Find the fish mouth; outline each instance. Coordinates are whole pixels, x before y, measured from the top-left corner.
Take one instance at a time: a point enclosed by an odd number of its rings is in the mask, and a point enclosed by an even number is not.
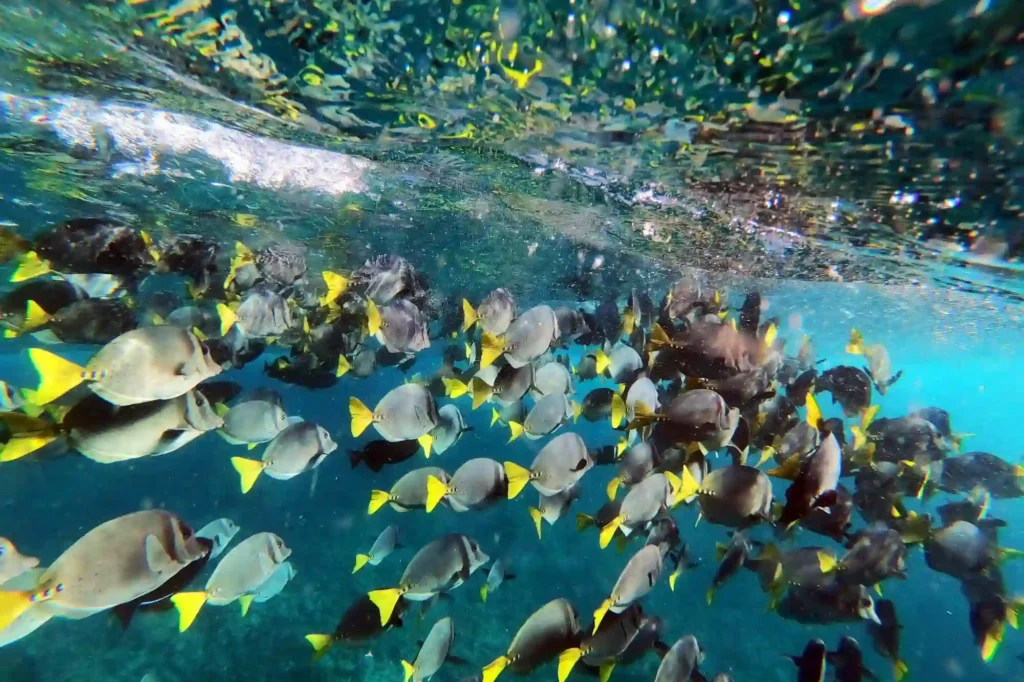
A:
[[[878,625],[882,625],[882,621],[877,614],[873,602],[870,605],[858,607],[858,613],[862,619],[871,621]]]

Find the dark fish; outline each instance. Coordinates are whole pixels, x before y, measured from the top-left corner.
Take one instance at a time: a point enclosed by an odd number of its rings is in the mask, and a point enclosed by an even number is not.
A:
[[[836,491],[841,470],[842,456],[838,443],[832,434],[827,434],[812,455],[804,459],[800,464],[800,470],[796,478],[786,491],[786,503],[779,521],[780,527],[786,528],[802,519],[815,507],[830,507],[835,501],[837,496]]]
[[[61,309],[49,319],[47,327],[60,341],[67,343],[102,345],[110,342],[122,334],[136,328],[135,312],[123,301],[116,299],[86,299],[71,304]]]
[[[108,273],[131,279],[152,267],[155,263],[150,244],[140,231],[104,219],[92,218],[77,218],[58,225],[45,231],[34,240],[32,247],[41,259],[47,260],[54,269],[65,272],[88,273]]]
[[[863,653],[857,640],[845,634],[840,640],[837,650],[833,652],[828,652],[827,659],[835,668],[835,682],[860,682],[864,679],[877,680],[876,676],[863,665]]]
[[[65,280],[47,279],[34,279],[23,284],[0,297],[0,322],[5,328],[17,331],[22,331],[25,321],[29,301],[34,301],[47,315],[53,315],[63,308],[85,298],[84,294],[73,285]]]
[[[351,647],[358,647],[378,637],[389,629],[402,626],[402,616],[409,602],[399,601],[386,624],[382,625],[379,610],[367,595],[363,595],[346,609],[334,631],[329,635],[312,634],[305,636],[315,650],[314,658],[317,659],[323,656],[329,648],[335,644],[340,644]]]
[[[805,624],[826,624],[870,620],[877,623],[879,619],[874,610],[874,601],[865,587],[858,585],[845,585],[837,583],[832,583],[815,587],[791,586],[779,603],[777,612],[784,618]]]
[[[872,380],[863,370],[850,366],[840,366],[825,371],[814,383],[814,393],[831,392],[833,404],[839,403],[847,417],[858,416],[871,405],[872,387]]]
[[[356,468],[361,462],[374,472],[379,472],[386,466],[401,463],[413,457],[421,447],[416,440],[409,441],[391,442],[384,440],[374,440],[367,444],[360,450],[349,450],[349,457],[352,468]]]
[[[817,370],[809,369],[798,375],[787,387],[786,395],[795,406],[804,406],[808,394],[814,386],[818,378],[818,374]]]
[[[338,382],[335,368],[320,362],[313,355],[305,354],[291,359],[283,357],[265,365],[265,373],[270,377],[288,383],[315,389],[329,388]]]
[[[798,656],[792,655],[788,657],[796,664],[798,670],[796,682],[823,682],[825,677],[827,652],[824,642],[818,638],[808,642],[802,654]]]
[[[873,586],[890,577],[906,579],[906,563],[907,549],[899,533],[892,529],[881,526],[874,526],[858,533],[853,539],[847,552],[840,558],[838,566],[838,579],[843,583]]]
[[[1024,466],[1012,464],[997,456],[986,452],[972,452],[945,458],[942,462],[942,471],[939,482],[940,487],[947,492],[969,492],[978,487],[982,488],[998,499],[1018,498],[1024,496]]]
[[[738,328],[742,331],[752,334],[756,334],[760,325],[760,319],[762,304],[760,292],[754,291],[747,294],[739,312]]]
[[[829,507],[816,507],[801,521],[801,525],[808,530],[833,539],[839,542],[844,542],[847,536],[847,531],[851,525],[852,516],[854,507],[853,498],[847,489],[841,484],[836,487],[836,497],[834,503]]]
[[[880,600],[876,605],[876,610],[880,623],[868,622],[867,628],[876,652],[893,663],[895,680],[900,681],[905,677],[908,671],[907,665],[900,659],[900,631],[902,627],[898,620],[894,604],[889,600]]]
[[[114,607],[112,611],[124,629],[128,628],[137,610],[148,611],[164,611],[173,610],[174,606],[170,600],[173,595],[186,590],[206,566],[211,556],[211,550],[214,544],[212,540],[196,536],[196,540],[205,551],[204,555],[186,566],[162,585],[149,593],[129,602]]]

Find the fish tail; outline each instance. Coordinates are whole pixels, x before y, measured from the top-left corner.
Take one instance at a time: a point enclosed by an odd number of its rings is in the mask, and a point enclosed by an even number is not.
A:
[[[24,325],[26,329],[35,329],[48,323],[51,319],[51,315],[46,312],[40,305],[33,300],[29,300],[26,306],[26,312]]]
[[[380,330],[382,322],[380,312],[376,305],[372,299],[367,299],[367,303],[366,307],[367,311],[367,327],[369,335],[374,336]]]
[[[442,380],[446,390],[446,396],[453,399],[458,398],[470,392],[470,387],[464,382],[458,379],[446,377],[442,379]]]
[[[907,676],[909,669],[906,663],[903,660],[899,659],[893,663],[894,676],[895,682],[901,682]]]
[[[699,492],[700,485],[695,478],[688,467],[683,467],[679,481],[679,487],[676,489],[675,500],[683,500],[691,498]],[[667,477],[672,472],[665,472]],[[671,484],[673,479],[669,478]]]
[[[374,420],[373,412],[363,403],[358,398],[350,397],[349,404],[351,419],[351,432],[353,437],[359,437],[370,425]]]
[[[488,594],[488,587],[486,584],[481,587],[479,592],[482,602],[486,602]]]
[[[339,378],[345,375],[349,371],[351,370],[351,365],[348,359],[343,355],[339,355],[335,376]]]
[[[574,647],[564,651],[559,655],[558,664],[558,678],[559,682],[565,682],[569,676],[572,670],[583,654],[582,648]]]
[[[819,565],[821,572],[826,575],[830,573],[836,569],[838,564],[835,556],[829,553],[820,550],[817,554]]]
[[[845,350],[848,354],[857,355],[865,355],[865,350],[864,341],[863,337],[859,331],[855,329],[851,329],[848,343]]]
[[[404,593],[403,589],[398,587],[372,591],[368,593],[368,597],[377,607],[380,613],[381,621],[381,626],[386,626],[392,616],[398,601]]]
[[[477,409],[491,397],[493,393],[493,388],[477,376],[471,380],[470,390],[473,398],[473,410]]]
[[[35,403],[41,405],[51,402],[74,388],[87,378],[92,378],[82,367],[55,354],[40,348],[31,348],[28,352],[30,361],[40,376],[40,383],[35,395]]]
[[[380,510],[384,505],[391,501],[391,496],[389,492],[381,490],[372,490],[371,492],[368,510],[368,514],[373,514]]]
[[[433,437],[429,434],[425,434],[416,439],[417,441],[423,449],[425,458],[428,459],[430,458],[433,441]]]
[[[39,257],[38,253],[34,251],[29,251],[22,256],[16,269],[10,278],[10,282],[15,283],[24,281],[38,277],[51,272],[51,268],[49,262]]]
[[[621,475],[614,478],[607,484],[606,491],[609,501],[614,501],[617,495],[617,491],[620,485],[623,481]]]
[[[530,506],[528,510],[536,528],[537,534],[539,539],[542,538],[542,529],[543,513],[540,509]]]
[[[334,636],[325,634],[309,634],[304,637],[311,645],[314,650],[314,660],[320,660],[334,643]]]
[[[171,601],[179,612],[179,632],[184,632],[190,627],[208,598],[206,592],[184,592],[176,594],[171,597]]]
[[[522,434],[524,430],[523,426],[519,423],[514,421],[509,421],[508,424],[510,431],[510,437],[507,443],[511,443],[519,438]]]
[[[669,575],[668,579],[670,591],[674,592],[676,584],[678,578],[681,573],[681,566],[677,566],[677,568]]]
[[[621,395],[617,393],[612,396],[610,418],[612,429],[618,429],[624,420],[626,413],[626,405]]]
[[[598,349],[595,353],[596,369],[598,375],[604,375],[606,372],[610,364],[610,360],[606,353],[602,349]]]
[[[865,433],[859,426],[851,425],[850,430],[854,439],[854,450],[860,450],[867,444],[867,438]]]
[[[0,462],[11,462],[22,458],[53,442],[59,435],[53,430],[46,432],[12,436],[0,452]]]
[[[574,423],[578,422],[579,417],[582,415],[582,405],[576,401],[571,401],[571,406],[573,418]]]
[[[250,594],[239,596],[239,603],[242,617],[245,618],[254,599],[254,596]]]
[[[595,519],[588,515],[581,513],[576,513],[576,528],[577,532],[581,532],[595,524]]]
[[[710,585],[706,592],[706,603],[710,606],[713,602],[715,594],[715,585]]]
[[[504,353],[505,349],[505,342],[503,337],[484,332],[481,337],[480,368],[483,369],[488,367]]]
[[[624,520],[624,516],[620,515],[612,519],[608,524],[601,528],[599,539],[599,542],[601,549],[606,548],[610,542],[616,531],[622,524]]]
[[[634,418],[627,426],[627,430],[639,430],[653,423],[657,419],[657,415],[643,402],[637,402],[634,406]]]
[[[504,464],[505,473],[508,480],[508,499],[514,499],[523,489],[531,479],[532,475],[531,471],[511,461],[505,461]]]
[[[248,493],[251,489],[259,476],[265,468],[264,462],[260,460],[256,460],[239,457],[232,457],[231,460],[232,465],[240,476],[240,486],[243,494]]]
[[[0,631],[9,626],[34,604],[34,593],[30,591],[0,591]]]
[[[659,324],[655,323],[652,326],[649,344],[653,350],[666,345],[671,345],[671,341],[667,333]]]
[[[773,347],[778,334],[778,330],[775,324],[771,323],[765,333],[764,342],[765,347],[769,349]]]
[[[335,300],[348,289],[348,280],[342,275],[329,271],[324,270],[321,274],[327,288],[327,293],[322,297],[320,297],[319,302],[321,306],[327,306]]]
[[[464,319],[463,326],[463,332],[468,331],[478,320],[478,313],[469,302],[469,301],[464,298],[462,302]]]
[[[352,574],[354,574],[363,568],[369,561],[371,557],[367,554],[356,554],[354,566],[352,570]]]
[[[223,303],[218,303],[216,308],[220,322],[220,332],[221,336],[226,336],[234,325],[238,325],[239,323],[236,313],[227,305]]]
[[[416,667],[411,663],[405,660],[401,660],[402,665],[404,674],[404,682],[410,682],[414,675],[416,671]]]
[[[427,477],[427,488],[426,509],[427,513],[431,513],[440,501],[451,492],[450,487],[432,474]]]
[[[492,426],[500,420],[500,415],[496,409],[492,407],[492,414],[490,423],[490,427],[494,427]]]
[[[809,391],[806,397],[806,405],[807,409],[806,422],[816,430],[822,417],[820,409],[816,401]]]
[[[481,682],[494,682],[497,678],[510,663],[512,661],[506,656],[501,656],[484,667],[481,672]]]
[[[767,446],[762,449],[759,460],[755,466],[755,468],[760,468],[764,463],[773,458],[775,453],[775,449],[771,446]]]
[[[612,604],[612,599],[608,598],[603,601],[599,607],[593,613],[594,621],[593,633],[596,633],[600,624],[610,608]]]
[[[993,659],[999,648],[1003,640],[1005,629],[1005,623],[999,622],[995,628],[986,633],[982,644],[981,655],[983,660],[987,663]]]

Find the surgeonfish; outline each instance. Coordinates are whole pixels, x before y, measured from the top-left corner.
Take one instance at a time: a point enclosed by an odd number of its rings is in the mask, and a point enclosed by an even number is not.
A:
[[[279,480],[287,480],[319,466],[327,456],[338,447],[324,428],[313,423],[299,420],[284,428],[266,447],[260,461],[239,457],[231,457],[231,463],[239,474],[243,494],[248,492],[262,473]]]
[[[352,572],[353,574],[357,572],[367,564],[377,566],[399,546],[399,539],[398,528],[394,525],[390,525],[381,532],[378,536],[368,552],[357,554]]]

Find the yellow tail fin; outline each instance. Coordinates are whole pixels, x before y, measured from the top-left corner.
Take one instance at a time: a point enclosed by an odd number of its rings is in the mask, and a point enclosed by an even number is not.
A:
[[[822,574],[828,574],[837,568],[837,561],[835,556],[820,550],[817,554],[819,565]]]
[[[492,414],[490,423],[490,427],[494,427],[492,426],[500,420],[500,415],[496,409],[492,407]]]
[[[329,271],[322,271],[322,277],[327,288],[327,293],[322,297],[320,297],[319,302],[321,306],[327,306],[348,289],[348,280],[342,275]]]
[[[254,595],[243,595],[239,598],[239,602],[242,618],[246,617],[250,607],[254,599]]]
[[[479,593],[482,601],[485,602],[487,601],[488,591],[488,587],[485,583],[480,589]]]
[[[543,513],[540,509],[531,506],[528,509],[537,531],[538,539],[542,538],[542,529]]]
[[[600,624],[610,608],[612,604],[612,599],[608,598],[602,602],[602,604],[594,611],[594,620],[593,633],[596,633]]]
[[[374,420],[373,412],[357,398],[350,396],[349,404],[351,419],[351,433],[353,437],[359,437],[370,425]]]
[[[356,554],[354,566],[352,570],[352,574],[356,573],[364,567],[369,561],[371,557],[367,554]]]
[[[468,331],[478,320],[478,314],[468,300],[464,299],[462,300],[463,307],[463,314],[464,318],[463,327],[463,331]]]
[[[474,377],[471,381],[470,389],[473,397],[473,405],[472,409],[476,410],[488,400],[489,400],[493,393],[493,388],[478,377]]]
[[[707,589],[705,596],[706,596],[706,602],[709,606],[713,603],[715,592],[715,586],[713,585]]]
[[[596,362],[596,370],[598,375],[604,375],[606,372],[610,364],[610,360],[606,353],[603,350],[599,349],[594,354]]]
[[[452,491],[445,483],[433,475],[427,476],[427,487],[426,510],[428,513],[432,512],[439,502]]]
[[[372,299],[367,299],[367,323],[368,333],[372,336],[377,334],[381,327],[382,321],[379,310]]]
[[[504,464],[505,473],[508,480],[508,499],[514,499],[530,481],[532,477],[531,471],[511,461],[505,461]]]
[[[314,660],[319,660],[334,643],[334,639],[332,635],[320,634],[309,634],[304,637],[310,643],[314,650]]]
[[[612,428],[617,429],[622,423],[626,414],[626,406],[622,397],[617,393],[612,396],[610,419]]]
[[[801,459],[799,454],[795,454],[786,459],[781,466],[768,470],[767,475],[788,480],[795,480],[800,470]]]
[[[389,492],[380,490],[373,490],[371,493],[368,509],[368,514],[373,514],[380,510],[384,505],[391,501],[391,497]]]
[[[688,467],[683,467],[681,474],[680,484],[675,495],[675,500],[685,500],[699,493],[700,485],[690,471]]]
[[[2,631],[16,620],[27,610],[33,605],[33,593],[21,591],[0,591],[0,631]]]
[[[670,345],[671,341],[666,332],[659,324],[656,323],[652,325],[650,341],[649,341],[651,348],[656,349],[664,345]]]
[[[415,666],[407,661],[403,660],[401,662],[403,668],[404,674],[404,682],[410,682],[414,675],[416,670]]]
[[[481,682],[494,682],[511,661],[507,656],[502,656],[484,667],[481,672]]]
[[[863,337],[859,331],[855,329],[851,329],[849,340],[845,350],[848,354],[859,355],[864,355],[865,350]]]
[[[577,532],[582,532],[587,528],[595,525],[595,519],[588,515],[581,513],[576,513],[576,526]]]
[[[562,652],[558,660],[558,678],[559,682],[565,682],[568,678],[572,670],[583,654],[582,648],[577,647],[573,647]]]
[[[608,524],[601,528],[599,538],[599,544],[602,550],[610,544],[612,538],[615,534],[616,530],[620,527],[625,519],[621,514],[612,519]]]
[[[24,457],[38,450],[57,439],[56,433],[45,434],[17,435],[10,438],[0,453],[0,462],[10,462]]]
[[[433,437],[429,434],[425,434],[416,439],[417,441],[423,449],[425,458],[428,459],[430,458],[433,441]]]
[[[576,423],[582,414],[582,405],[574,400],[571,401],[571,405],[573,417],[573,422]]]
[[[773,323],[769,325],[764,338],[764,345],[768,348],[772,348],[774,344],[777,337],[778,330],[775,324]]]
[[[63,395],[80,384],[87,377],[83,368],[48,351],[38,348],[31,348],[28,352],[30,361],[40,376],[40,383],[35,395],[35,403],[41,405],[49,403]]]
[[[811,393],[809,392],[806,397],[806,402],[807,412],[806,419],[807,423],[815,429],[819,429],[819,422],[822,416],[819,406]]]
[[[488,367],[504,353],[505,347],[505,343],[503,337],[484,332],[481,337],[480,368],[483,369]]]
[[[898,660],[893,664],[894,672],[894,678],[896,682],[901,682],[907,676],[909,669],[906,663],[902,660]]]
[[[232,465],[240,476],[240,485],[242,493],[244,494],[250,491],[259,476],[266,467],[265,463],[260,460],[255,460],[239,457],[232,457],[231,460]]]
[[[609,500],[614,501],[617,495],[617,491],[622,482],[621,476],[618,476],[609,481],[606,488],[606,493]]]
[[[854,450],[861,450],[867,443],[867,438],[865,433],[859,426],[851,425],[850,430],[854,440],[853,443]]]
[[[226,336],[229,332],[232,326],[238,323],[237,314],[229,306],[223,303],[218,303],[216,307],[220,321],[220,332],[221,336]]]
[[[13,283],[21,282],[41,276],[50,272],[51,270],[49,262],[40,258],[36,251],[31,251],[24,254],[20,260],[18,267],[9,279]]]
[[[510,439],[506,442],[511,443],[519,438],[522,434],[524,430],[522,425],[517,422],[513,421],[509,421],[507,424],[510,430]]]
[[[348,359],[343,355],[339,355],[338,363],[336,370],[336,377],[341,377],[351,370],[351,365]]]
[[[50,321],[51,317],[43,308],[33,300],[29,300],[26,306],[26,312],[24,326],[27,329],[35,329],[44,325]]]
[[[171,597],[172,602],[179,612],[179,632],[184,632],[190,627],[208,598],[206,592],[185,592],[176,594]]]
[[[469,386],[459,379],[444,377],[442,381],[446,389],[446,396],[453,399],[458,398],[469,393],[470,389]]]
[[[678,577],[681,573],[681,563],[669,576],[668,580],[670,589],[670,591],[674,592]]]
[[[391,588],[387,589],[377,590],[368,593],[369,599],[377,606],[380,613],[381,620],[380,621],[382,626],[386,626],[390,620],[398,601],[404,592],[401,588]]]

